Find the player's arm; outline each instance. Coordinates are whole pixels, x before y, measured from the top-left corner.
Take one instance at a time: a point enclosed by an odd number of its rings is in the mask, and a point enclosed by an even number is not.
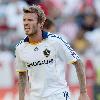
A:
[[[22,52],[18,49],[20,48],[16,48],[15,54],[16,56],[15,61],[16,71],[18,72],[19,78],[18,84],[19,88],[19,100],[24,100],[25,93],[25,89],[27,78],[27,70],[25,64],[21,59],[20,56],[20,52]]]
[[[72,64],[75,65],[76,70],[79,82],[80,86],[80,95],[79,100],[90,100],[87,94],[86,83],[85,72],[85,68],[81,60],[80,59],[78,60]]]
[[[22,72],[19,72],[19,100],[24,100],[25,92],[26,83],[27,79],[27,75],[26,71]]]
[[[87,92],[86,87],[86,82],[85,73],[85,69],[81,60],[78,60],[72,64],[76,65],[75,66],[78,78],[80,86],[80,93],[86,93]]]
[[[80,58],[77,54],[71,47],[67,41],[61,37],[57,37],[59,41],[58,40],[59,45],[58,43],[59,47],[58,48],[58,53],[61,59],[62,59],[68,62],[69,63],[73,64],[74,65],[75,65],[76,70],[79,82],[80,86],[80,95],[79,100],[89,100],[89,98],[87,94],[86,85],[85,70],[84,71],[85,67],[84,68],[83,64],[80,59]],[[57,46],[56,47],[57,49]]]

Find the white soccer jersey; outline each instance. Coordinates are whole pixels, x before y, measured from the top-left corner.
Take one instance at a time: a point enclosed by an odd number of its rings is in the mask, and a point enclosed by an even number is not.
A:
[[[40,96],[43,97],[48,96],[53,93],[60,90],[60,89],[65,88],[66,88],[65,74],[64,65],[65,67],[64,62],[73,62],[77,61],[78,58],[79,60],[79,56],[73,50],[68,43],[59,36],[51,33],[43,32],[42,37],[43,35],[43,40],[42,42],[35,45],[30,44],[28,41],[28,37],[27,37],[21,42],[16,46],[16,63],[17,71],[27,71],[28,69],[29,81],[31,90],[31,94],[36,96]]]

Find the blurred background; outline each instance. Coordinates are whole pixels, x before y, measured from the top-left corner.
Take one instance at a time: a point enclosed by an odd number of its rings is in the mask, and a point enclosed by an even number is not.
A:
[[[23,7],[27,7],[29,5],[36,4],[41,6],[41,7],[44,11],[47,17],[47,19],[45,23],[44,28],[45,31],[49,31],[60,35],[64,37],[70,44],[73,48],[79,55],[84,63],[84,65],[86,69],[85,73],[86,73],[87,86],[89,97],[90,95],[91,100],[100,100],[100,0],[0,0],[0,100],[18,100],[18,76],[16,72],[15,71],[15,66],[14,62],[15,54],[14,55],[15,50],[15,46],[19,41],[25,37],[25,36],[23,28],[23,13],[22,11]],[[66,81],[67,81],[71,91],[72,100],[78,100],[79,92],[79,85],[77,77],[74,66],[66,64]],[[26,88],[26,100],[28,100],[28,91]]]

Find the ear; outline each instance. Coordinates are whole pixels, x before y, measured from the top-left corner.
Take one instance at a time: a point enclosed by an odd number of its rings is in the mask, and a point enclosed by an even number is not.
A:
[[[44,23],[42,22],[43,23],[38,23],[39,26],[42,30],[43,28]]]

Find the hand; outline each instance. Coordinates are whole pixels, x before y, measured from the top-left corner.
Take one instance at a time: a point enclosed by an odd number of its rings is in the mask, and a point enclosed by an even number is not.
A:
[[[80,93],[79,99],[77,100],[90,100],[89,95],[88,97],[87,93]]]

